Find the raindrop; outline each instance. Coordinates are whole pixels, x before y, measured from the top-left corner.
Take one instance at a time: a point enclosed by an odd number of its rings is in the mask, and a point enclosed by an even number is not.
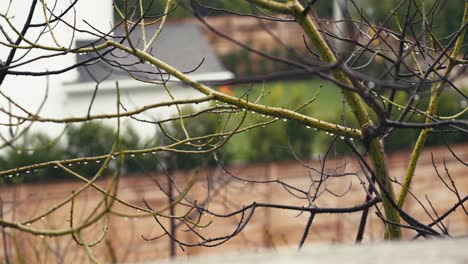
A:
[[[202,148],[203,147],[198,147],[198,150],[201,150]]]
[[[45,219],[45,217],[41,217],[41,220],[44,221]]]
[[[306,126],[307,129],[310,129],[310,126]]]
[[[414,101],[415,99],[416,101],[420,99],[420,97],[417,93],[414,97]]]
[[[253,114],[257,113],[255,111],[251,111],[252,115]]]
[[[41,235],[38,237],[43,238],[44,238],[44,235]]]
[[[110,157],[113,159],[117,158],[113,155]]]
[[[73,164],[68,164],[69,167],[73,166],[71,165]]]
[[[85,165],[89,163],[87,162],[86,160],[84,163]]]
[[[354,141],[354,138],[350,138],[350,141]]]
[[[276,120],[279,120],[279,118],[277,117],[273,118]]]
[[[101,161],[100,160],[96,160],[96,163],[100,163]]]
[[[368,88],[370,89],[374,89],[375,87],[375,83],[373,82],[368,82]]]
[[[404,45],[403,50],[406,51],[409,47],[407,43],[403,43]]]
[[[466,108],[468,104],[468,101],[463,99],[463,100],[460,101],[460,107],[462,108]]]
[[[417,55],[420,53],[417,51],[414,53]]]
[[[329,22],[328,20],[326,23],[327,25],[331,23]]]
[[[31,171],[26,171],[27,174],[31,173],[29,172]]]
[[[136,155],[134,154],[129,155],[132,157],[133,157]]]
[[[157,154],[155,153],[157,152],[152,152],[153,155]]]
[[[340,136],[340,139],[343,140],[346,138],[344,136]]]
[[[8,175],[9,179],[10,178],[14,175]]]
[[[247,184],[249,182],[245,181],[244,180],[244,184]]]
[[[22,154],[22,152],[23,151],[19,150],[18,149],[17,154]]]
[[[31,223],[27,223],[26,226],[31,226]]]
[[[398,106],[398,110],[402,111],[401,110],[403,109],[399,107]]]
[[[264,128],[267,126],[263,125],[261,126]]]
[[[283,121],[286,122],[288,120],[284,118]]]
[[[265,115],[263,114],[260,116],[265,117]]]
[[[142,153],[143,156],[147,154],[146,153]]]

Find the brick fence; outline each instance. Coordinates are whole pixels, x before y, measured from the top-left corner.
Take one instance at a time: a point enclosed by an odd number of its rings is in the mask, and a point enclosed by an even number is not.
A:
[[[468,188],[467,168],[456,160],[446,148],[427,148],[422,154],[415,176],[415,184],[411,190],[421,201],[409,197],[405,209],[423,223],[429,223],[431,219],[420,206],[420,202],[428,209],[431,216],[435,217],[428,200],[440,215],[457,202],[457,198],[436,175],[432,165],[431,152],[441,177],[447,180],[447,171],[452,176],[462,197],[466,195]],[[183,252],[177,248],[177,255],[222,254],[226,252],[255,251],[264,248],[276,248],[286,246],[297,246],[308,218],[307,214],[271,209],[258,209],[250,223],[241,234],[226,243],[214,248],[188,248]],[[277,184],[257,184],[235,179],[218,169],[200,171],[198,181],[189,194],[190,199],[205,201],[209,188],[211,201],[208,208],[221,213],[235,210],[254,201],[301,206],[307,206],[307,200],[299,199]],[[121,262],[135,262],[168,257],[169,240],[165,238],[149,242],[144,241],[141,236],[153,237],[163,233],[152,218],[131,218],[110,216],[109,229],[105,240],[92,249],[100,259],[110,261],[114,258]],[[8,188],[3,186],[0,193],[3,204],[4,219],[23,221],[58,203],[83,184],[75,180],[61,183],[27,184]],[[26,263],[69,263],[88,263],[84,249],[75,245],[71,238],[35,237],[7,229],[9,255],[26,258]],[[230,168],[233,174],[249,180],[281,180],[297,188],[307,189],[312,180],[320,175],[295,161],[276,162]],[[359,213],[341,215],[317,215],[309,234],[307,243],[354,242],[360,217]],[[122,177],[119,187],[119,197],[125,201],[142,206],[144,198],[155,208],[164,206],[168,199],[155,183],[155,179],[165,187],[165,175],[129,175]],[[317,207],[337,207],[352,206],[363,203],[365,194],[362,186],[356,176],[330,178],[326,183],[326,191],[316,202]],[[207,237],[232,233],[238,225],[239,218],[222,219],[203,215],[201,223],[213,223],[200,232]],[[88,190],[76,199],[74,214],[75,223],[84,218],[103,197],[98,191]],[[31,227],[67,228],[70,211],[69,205],[34,223]],[[452,235],[466,235],[468,231],[468,218],[464,211],[460,208],[443,222]],[[409,153],[401,152],[389,155],[388,159],[391,175],[400,182],[408,165]],[[326,161],[325,172],[358,172],[358,164],[347,157],[337,157]],[[368,242],[381,240],[383,231],[381,221],[372,210],[364,237]],[[178,189],[183,189],[192,172],[179,171],[174,174]],[[100,224],[84,233],[87,242],[92,242],[99,237],[104,224]],[[466,161],[468,157],[468,143],[452,147],[460,158]],[[182,240],[197,243],[196,237],[180,228],[176,235]],[[321,163],[317,160],[305,161],[310,167],[321,168]],[[116,203],[114,210],[123,213],[134,213]],[[110,183],[108,179],[97,182],[104,188]],[[415,232],[404,232],[405,239],[411,238]],[[186,210],[176,206],[176,214],[183,214]],[[3,250],[2,240],[0,246]]]

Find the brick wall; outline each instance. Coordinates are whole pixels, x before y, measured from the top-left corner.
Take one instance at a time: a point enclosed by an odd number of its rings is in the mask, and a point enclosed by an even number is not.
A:
[[[177,247],[177,255],[222,254],[226,252],[253,251],[263,248],[275,248],[283,246],[297,246],[308,218],[308,214],[272,209],[258,209],[249,224],[241,234],[226,243],[214,248],[187,248],[185,254]],[[256,184],[234,179],[219,169],[201,171],[198,181],[188,196],[200,202],[206,199],[208,184],[210,178],[211,202],[208,209],[219,212],[230,212],[254,201],[301,206],[307,206],[307,200],[299,200],[277,184]],[[109,230],[103,242],[92,249],[100,259],[110,261],[113,253],[119,262],[141,261],[168,257],[169,240],[164,238],[150,242],[144,241],[141,236],[150,237],[161,235],[162,231],[152,218],[122,217],[111,216],[109,220]],[[430,153],[434,153],[435,162],[442,177],[447,179],[444,163],[463,198],[468,190],[468,180],[466,167],[458,162],[446,148],[427,148],[422,155],[418,166],[412,191],[430,211],[426,196],[440,215],[457,202],[457,197],[447,189],[435,174]],[[5,220],[25,221],[69,196],[72,190],[78,190],[83,184],[77,181],[57,183],[20,185],[13,188],[2,187],[0,194]],[[70,237],[35,237],[7,229],[9,254],[28,258],[27,264],[40,260],[44,263],[87,263],[84,249],[76,246]],[[280,179],[295,187],[305,189],[310,185],[311,178],[317,179],[319,174],[306,168],[294,160],[275,163],[229,168],[234,174],[247,179],[264,180]],[[317,215],[309,234],[307,243],[354,242],[360,217],[359,213],[342,215]],[[155,208],[160,208],[167,203],[167,198],[154,182],[156,178],[163,187],[167,183],[164,175],[148,175],[122,176],[118,193],[122,200],[143,206],[143,198]],[[341,207],[359,205],[365,200],[363,188],[355,176],[329,179],[326,184],[327,191],[317,201],[317,207]],[[222,219],[203,215],[201,223],[213,222],[209,227],[198,231],[208,238],[233,232],[237,226],[239,218]],[[76,224],[86,217],[103,197],[98,191],[87,190],[75,200],[74,217]],[[69,226],[70,205],[69,205],[34,223],[31,227],[65,228]],[[443,222],[452,235],[466,235],[468,231],[468,218],[464,211],[460,208]],[[410,153],[400,152],[388,156],[391,175],[401,182]],[[358,170],[356,162],[346,157],[338,157],[326,161],[326,172],[354,172]],[[383,227],[381,221],[372,210],[364,238],[366,242],[382,240]],[[405,209],[425,224],[431,220],[415,199],[409,197]],[[100,237],[105,222],[101,222],[85,232],[84,236],[89,243]],[[175,172],[175,177],[178,188],[183,189],[192,172]],[[454,151],[465,161],[468,157],[468,144],[454,146]],[[181,228],[176,235],[184,241],[196,242],[197,238]],[[113,208],[114,212],[137,214],[116,203]],[[310,167],[321,168],[320,161],[305,161]],[[109,179],[97,182],[103,188],[109,185]],[[175,214],[183,214],[187,210],[177,206]],[[415,232],[405,232],[405,238],[410,239]],[[167,226],[168,220],[160,219]],[[3,250],[3,240],[0,245]]]
[[[216,16],[207,18],[207,23],[220,32],[244,44],[250,44],[253,48],[265,50],[270,50],[281,45],[274,39],[279,38],[286,44],[296,47],[301,47],[305,50],[304,42],[302,37],[303,33],[302,29],[295,23],[281,23],[265,20],[261,21],[255,18],[250,17],[230,16]],[[205,26],[201,25],[205,37],[215,50],[217,54],[222,55],[242,49],[239,46],[226,39],[219,36]],[[189,23],[199,23],[195,18],[187,18],[186,19],[174,20],[168,23],[178,23],[182,22]]]

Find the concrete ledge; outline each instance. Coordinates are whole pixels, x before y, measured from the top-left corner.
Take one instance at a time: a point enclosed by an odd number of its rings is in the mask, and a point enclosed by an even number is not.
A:
[[[309,245],[300,252],[292,248],[284,248],[274,251],[261,251],[256,253],[234,254],[220,256],[190,257],[190,259],[183,257],[173,260],[169,260],[150,262],[144,262],[144,264],[162,263],[169,264],[187,263],[202,264],[218,263],[227,264],[241,263],[256,264],[266,263],[271,264],[295,263],[299,264],[322,263],[338,263],[355,264],[373,263],[371,264],[401,263],[442,264],[440,263],[461,264],[468,263],[468,238],[463,239],[441,240],[427,240],[396,242],[386,242],[370,244],[354,245]]]

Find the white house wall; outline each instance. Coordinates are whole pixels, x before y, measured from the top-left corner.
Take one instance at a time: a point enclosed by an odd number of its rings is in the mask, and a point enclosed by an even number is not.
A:
[[[142,107],[161,102],[170,102],[172,100],[164,88],[160,85],[137,83],[135,81],[129,82],[119,82],[121,102],[128,111],[136,110]],[[68,117],[86,117],[88,112],[93,93],[96,84],[90,83],[66,85],[67,96],[63,107]],[[101,83],[91,108],[90,115],[105,114],[109,115],[117,113],[116,106],[117,99],[115,86],[114,82]],[[176,107],[172,106],[170,107],[162,107],[152,110],[147,111],[134,117],[155,122],[174,116],[178,113]],[[156,130],[156,124],[142,122],[129,118],[122,118],[120,123],[124,126],[132,126],[140,136],[147,138],[153,136]],[[172,95],[177,100],[202,97],[202,94],[180,83],[173,83],[168,85]],[[117,125],[117,120],[114,118],[102,120],[106,124],[112,126]],[[208,104],[199,104],[195,107],[200,108]]]
[[[66,98],[62,83],[78,78],[75,70],[63,74],[47,77],[7,76],[0,89],[14,100],[30,111],[35,112],[41,104],[48,86],[48,94],[46,103],[42,109],[41,114],[48,117],[63,117],[65,113],[63,107]],[[91,30],[91,28],[84,23],[83,19],[103,31],[108,31],[112,28],[113,19],[112,0],[79,0],[75,8],[77,12],[71,11],[62,18],[72,25],[76,14],[76,23],[79,28]],[[46,59],[24,65],[14,69],[24,71],[54,71],[74,64],[76,60],[74,53],[62,56],[58,56],[51,59]],[[13,0],[8,14],[15,26],[21,29],[27,17],[31,0]],[[62,46],[70,46],[72,42],[72,29],[62,24],[54,28],[54,33]],[[61,125],[47,124],[35,124],[34,127],[55,136],[59,133]],[[55,5],[56,12],[63,10],[69,5],[71,1],[55,1],[45,0],[50,9]],[[38,1],[32,23],[40,23],[44,21],[41,1]],[[26,58],[31,59],[50,53],[35,49],[30,52]],[[40,32],[40,28],[33,28],[27,32],[26,37],[35,40]],[[54,43],[48,34],[39,39],[39,43],[53,47]],[[13,39],[17,38],[3,18],[0,23]],[[5,62],[10,50],[2,46],[0,50],[0,59]],[[0,12],[5,13],[10,2],[6,0],[0,0]],[[74,39],[90,39],[89,35],[77,33]],[[7,108],[8,104],[4,98],[0,102],[0,107]],[[27,50],[19,50],[14,58],[19,58]],[[0,122],[5,122],[8,118],[4,115],[0,115]],[[6,41],[5,37],[0,34],[0,41]],[[0,132],[5,136],[6,129],[2,128]]]
[[[93,92],[95,87],[95,83],[80,81],[77,68],[68,72],[47,77],[13,76],[8,74],[0,89],[27,110],[34,113],[40,108],[40,116],[49,118],[82,117],[87,115]],[[88,22],[101,31],[106,32],[111,30],[113,22],[112,0],[78,0],[75,10],[69,12],[62,18],[72,25],[76,21],[77,28],[93,31],[84,21]],[[143,84],[129,78],[120,80],[121,94],[121,100],[128,110],[133,110],[147,105],[171,100],[162,86]],[[101,83],[90,114],[116,114],[115,82],[110,80]],[[14,70],[38,72],[59,70],[76,63],[77,59],[76,54],[67,54],[26,64]],[[88,34],[75,32],[62,23],[55,27],[53,23],[55,36],[62,46],[73,46],[77,40],[92,40],[93,36]],[[9,15],[14,17],[13,22],[16,27],[21,28],[26,19],[31,0],[13,0]],[[232,78],[233,74],[220,66],[220,71],[211,71],[200,73],[195,72],[190,74],[191,78],[195,80],[219,80]],[[169,84],[175,99],[185,99],[203,96],[197,92],[177,82]],[[139,115],[140,118],[156,121],[176,114],[176,107],[164,107]],[[155,125],[136,122],[127,118],[123,123],[130,125],[143,137],[154,135]],[[64,125],[53,123],[35,123],[31,130],[40,130],[52,136],[56,136],[62,132]],[[56,3],[55,11],[57,15],[69,5],[71,1],[62,1],[46,1],[50,9]],[[38,1],[33,23],[44,23],[41,1]],[[41,45],[54,46],[54,42],[49,33],[37,40]],[[51,52],[34,49],[26,56],[29,60],[42,55],[51,54]],[[40,33],[40,28],[33,28],[25,35],[30,39],[35,39]],[[9,52],[9,48],[1,47],[0,52],[0,59],[5,61]],[[9,1],[0,0],[0,12],[6,12]],[[5,20],[0,22],[13,38],[16,38],[12,30],[8,30]],[[3,97],[0,101],[0,106],[7,109],[9,104]],[[0,131],[4,137],[8,138],[7,128],[1,126]],[[178,26],[171,36],[180,33],[184,26]],[[0,122],[6,122],[9,117],[0,114]],[[17,58],[27,51],[20,49],[15,57]],[[115,125],[115,119],[103,121],[111,125]],[[16,109],[15,113],[25,115],[20,110]],[[0,40],[6,42],[6,38],[0,35]],[[209,49],[209,47],[200,44],[200,48]],[[190,34],[199,32],[191,28]]]

